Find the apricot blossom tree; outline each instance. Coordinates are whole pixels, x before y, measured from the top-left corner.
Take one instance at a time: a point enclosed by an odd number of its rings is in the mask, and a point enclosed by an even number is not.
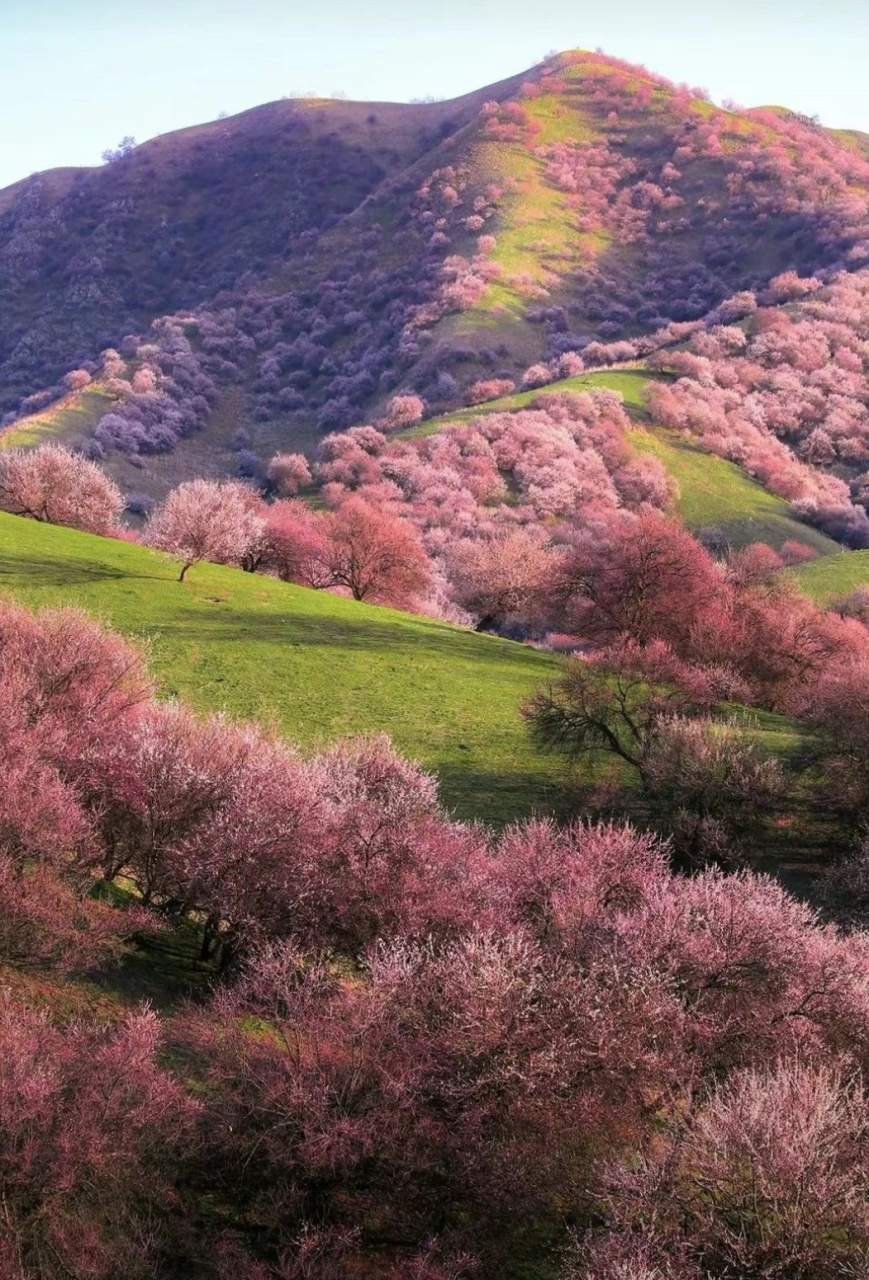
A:
[[[234,483],[217,483],[204,480],[195,480],[183,483],[173,490],[151,516],[146,527],[145,538],[147,544],[182,562],[178,581],[183,581],[189,568],[202,561],[233,564],[241,563],[248,547],[261,533],[262,521],[252,510],[244,487]]]
[[[91,533],[106,534],[112,531],[125,503],[118,487],[96,464],[58,445],[43,445],[33,450],[10,449],[0,452],[0,509],[36,520],[78,528]]]

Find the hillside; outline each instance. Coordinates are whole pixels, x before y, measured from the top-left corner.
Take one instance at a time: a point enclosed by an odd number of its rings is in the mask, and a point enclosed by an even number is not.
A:
[[[656,376],[642,367],[619,370],[607,370],[587,373],[559,380],[538,388],[497,398],[472,407],[468,407],[428,419],[420,425],[402,432],[400,438],[413,439],[436,433],[452,425],[471,422],[478,417],[492,412],[511,411],[523,408],[548,395],[581,392],[599,388],[613,391],[622,396],[626,409],[642,421],[648,420],[646,388],[648,381]]]
[[[643,367],[599,371],[559,380],[540,388],[514,394],[431,418],[398,434],[397,439],[416,440],[494,412],[516,411],[550,395],[608,389],[618,393],[637,428],[628,441],[638,453],[649,453],[659,459],[679,485],[678,514],[692,530],[717,529],[734,548],[758,540],[779,549],[787,541],[801,541],[823,556],[840,550],[837,542],[793,516],[786,501],[773,495],[737,466],[652,423],[647,405],[648,383],[663,376]],[[145,465],[133,468],[123,453],[108,453],[102,464],[126,491],[159,501],[171,487],[192,476],[219,477],[232,473],[238,458],[233,442],[244,415],[244,397],[240,387],[226,389],[209,420],[208,429],[184,440],[176,450],[149,457]],[[0,447],[31,447],[49,440],[73,445],[117,405],[117,398],[98,382],[80,392],[69,394],[56,403],[17,422],[0,435]],[[284,447],[280,431],[263,425],[258,432],[258,444],[266,456]],[[319,432],[299,428],[293,441],[295,447],[311,455],[316,451]]]
[[[738,549],[754,542],[764,543],[779,551],[786,542],[796,541],[804,544],[825,558],[842,550],[833,539],[793,516],[787,502],[767,491],[736,464],[719,458],[676,434],[660,428],[634,431],[629,441],[638,452],[650,454],[659,459],[678,483],[680,492],[676,508],[685,525],[693,531],[719,530],[724,543]]]
[[[387,732],[401,750],[439,773],[445,802],[463,816],[487,817],[499,825],[555,803],[563,775],[557,759],[541,757],[528,745],[518,703],[559,670],[555,657],[518,644],[218,566],[200,564],[181,585],[173,565],[142,547],[0,514],[0,587],[31,606],[75,605],[148,642],[161,693],[189,699],[197,708],[273,724],[292,740],[309,746],[350,734]]]
[[[518,377],[531,362],[583,347],[591,340],[633,339],[670,322],[694,321],[739,289],[761,289],[781,271],[810,272],[854,260],[865,216],[868,167],[854,138],[822,132],[784,111],[725,112],[645,71],[596,54],[576,52],[553,57],[528,72],[451,102],[419,105],[287,101],[153,140],[101,169],[38,175],[0,194],[0,408],[44,416],[50,389],[67,370],[82,364],[99,379],[101,349],[122,346],[126,356],[157,344],[164,382],[177,384],[178,334],[188,343],[205,399],[171,431],[135,442],[104,431],[100,446],[127,490],[155,494],[190,474],[233,471],[236,432],[261,459],[277,448],[311,448],[321,433],[373,419],[392,390],[409,388],[422,394],[433,416],[460,403],[466,386],[482,377]],[[86,414],[76,426],[49,409],[49,419],[66,437],[90,436],[96,423]],[[176,406],[184,386],[166,389]]]
[[[841,550],[833,539],[793,516],[786,501],[768,492],[737,465],[712,454],[675,433],[654,425],[649,414],[647,389],[650,381],[663,377],[643,368],[597,371],[557,381],[535,390],[522,392],[434,418],[400,434],[403,439],[420,439],[493,412],[516,411],[552,395],[607,389],[621,395],[626,411],[638,426],[627,438],[634,451],[655,456],[680,486],[676,510],[687,527],[695,531],[716,529],[726,543],[738,548],[752,542],[764,542],[778,550],[787,541],[799,541],[824,557]]]
[[[828,605],[848,596],[858,589],[869,586],[869,551],[857,551],[828,557],[823,560],[807,564],[790,571],[795,583],[819,604]]]
[[[261,274],[283,259],[304,234],[315,235],[357,206],[385,178],[401,170],[475,115],[483,100],[479,93],[452,102],[420,105],[287,100],[260,106],[237,116],[158,137],[102,168],[61,170],[34,175],[0,192],[0,261],[3,265],[0,377],[5,405],[18,387],[45,387],[67,368],[167,312],[213,300],[248,273]],[[497,89],[508,94],[516,86],[510,80]]]
[[[234,720],[258,720],[303,746],[318,746],[345,735],[388,733],[401,751],[438,773],[444,803],[464,818],[482,818],[499,826],[535,812],[559,811],[565,779],[563,764],[532,749],[517,711],[520,703],[541,684],[559,675],[559,658],[522,644],[217,565],[199,564],[180,585],[175,565],[142,546],[0,514],[0,589],[31,607],[79,607],[145,644],[161,697],[179,697],[204,712],[223,712]],[[795,725],[779,716],[746,710],[746,723],[765,751],[786,755],[794,746]],[[863,558],[840,556],[835,563]]]
[[[48,442],[68,445],[91,433],[98,425],[103,416],[111,410],[117,399],[100,382],[93,382],[83,391],[71,391],[42,410],[22,417],[0,434],[0,448],[32,448]]]

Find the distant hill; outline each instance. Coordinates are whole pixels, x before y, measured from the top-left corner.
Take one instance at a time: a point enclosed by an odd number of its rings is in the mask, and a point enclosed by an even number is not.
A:
[[[450,102],[417,105],[288,100],[155,139],[102,168],[37,174],[0,193],[0,407],[15,415],[45,414],[60,376],[81,364],[99,380],[98,353],[111,346],[132,357],[150,331],[184,333],[210,387],[204,402],[176,432],[175,459],[162,462],[166,441],[117,461],[126,488],[161,491],[187,474],[233,470],[239,429],[249,451],[264,457],[277,448],[312,448],[321,433],[372,419],[395,389],[418,391],[433,414],[456,407],[469,383],[484,377],[518,377],[531,362],[599,340],[632,339],[668,322],[697,319],[739,289],[762,290],[773,275],[792,268],[806,274],[852,262],[865,233],[868,166],[863,135],[823,129],[780,108],[727,112],[647,71],[595,54],[576,52],[552,57],[530,71]],[[86,438],[111,404],[91,401],[84,416],[49,406],[40,428]],[[162,357],[171,375],[172,343]]]
[[[400,172],[477,114],[483,95],[474,94],[447,104],[362,104],[331,100],[274,102],[230,118],[156,137],[115,162],[93,169],[65,169],[36,174],[0,192],[0,404],[9,404],[17,393],[47,385],[67,369],[165,313],[214,301],[250,274],[262,276],[277,268],[305,235],[314,239],[355,208],[387,177]]]

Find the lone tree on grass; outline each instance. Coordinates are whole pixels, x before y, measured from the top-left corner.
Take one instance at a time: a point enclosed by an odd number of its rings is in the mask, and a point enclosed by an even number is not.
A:
[[[239,564],[248,548],[262,532],[262,521],[251,508],[250,495],[241,484],[233,483],[218,483],[198,479],[180,485],[169,494],[148,523],[145,540],[150,546],[180,560],[182,565],[178,580],[183,581],[188,570],[197,562],[206,561],[229,564]]]

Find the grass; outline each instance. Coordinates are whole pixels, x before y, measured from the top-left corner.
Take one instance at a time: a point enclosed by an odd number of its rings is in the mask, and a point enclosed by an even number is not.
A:
[[[771,494],[753,480],[737,465],[709,453],[675,433],[656,428],[631,432],[628,439],[636,450],[651,454],[660,460],[680,486],[678,512],[688,529],[718,527],[734,547],[741,547],[753,542],[762,542],[778,549],[787,541],[799,541],[811,547],[821,556],[828,557],[841,550],[838,543],[796,518],[785,501]]]
[[[180,585],[174,565],[141,547],[0,514],[0,587],[30,606],[78,605],[126,633],[149,641],[152,667],[163,695],[179,695],[202,711],[223,711],[232,718],[272,723],[293,741],[312,747],[348,734],[388,732],[401,751],[439,773],[445,803],[460,815],[502,823],[533,812],[557,810],[562,797],[563,767],[556,758],[541,757],[529,746],[517,707],[540,684],[558,675],[558,660],[532,648],[395,611],[362,604],[219,566],[197,565]]]
[[[66,443],[78,435],[92,433],[102,417],[115,404],[116,398],[102,385],[95,383],[82,392],[71,393],[43,410],[20,420],[0,434],[0,448],[28,448],[47,443]]]
[[[836,600],[849,595],[859,588],[869,585],[869,550],[843,552],[840,548],[841,554],[805,564],[789,571],[789,575],[802,590],[820,605],[827,605]]]
[[[589,392],[602,389],[618,392],[622,395],[626,409],[638,418],[648,418],[646,384],[657,375],[639,367],[635,369],[603,370],[561,380],[536,389],[517,393],[433,418],[400,434],[398,438],[409,439],[435,434],[452,426],[465,424],[493,412],[511,412],[527,407],[537,400],[552,395]]]
[[[539,98],[523,101],[523,107],[536,128],[532,143],[520,142],[506,145],[477,138],[474,153],[474,169],[491,173],[498,184],[506,188],[493,228],[498,242],[490,258],[505,274],[492,284],[477,307],[489,312],[502,306],[514,319],[521,319],[529,298],[528,280],[557,290],[564,276],[595,255],[596,237],[580,232],[567,197],[546,175],[546,162],[536,154],[536,149],[572,138],[578,142],[590,142],[597,133],[578,104],[546,91]]]
[[[221,566],[199,564],[178,584],[175,565],[144,547],[0,514],[0,588],[31,607],[75,605],[148,644],[151,666],[163,696],[179,696],[202,711],[220,711],[237,720],[260,720],[304,747],[316,747],[350,734],[388,732],[401,751],[439,773],[445,802],[463,817],[478,817],[500,824],[536,811],[556,811],[563,805],[564,769],[557,757],[541,756],[529,745],[517,707],[532,690],[559,674],[559,660],[548,653],[432,620],[355,602]],[[786,754],[794,726],[777,718],[746,711],[751,730],[773,754]]]
[[[517,186],[503,199],[501,215],[494,226],[497,244],[490,260],[504,272],[503,276],[492,283],[477,306],[489,313],[501,307],[515,319],[521,319],[529,301],[536,296],[529,282],[548,288],[558,287],[563,276],[583,261],[582,245],[592,237],[582,237],[575,229],[565,197],[544,178],[544,162],[530,156],[517,146],[505,151],[499,176],[502,181],[513,177]],[[510,156],[518,161],[512,168],[503,162]]]
[[[178,696],[203,712],[222,712],[236,720],[260,720],[303,748],[316,748],[348,734],[388,732],[400,751],[438,774],[444,804],[462,819],[479,819],[497,826],[537,813],[565,817],[575,809],[580,789],[602,775],[584,765],[579,773],[563,757],[538,753],[529,743],[518,708],[534,688],[559,676],[560,661],[551,654],[428,619],[367,605],[220,566],[197,564],[181,585],[174,565],[143,547],[0,514],[0,589],[31,607],[76,605],[146,644],[161,696]],[[72,984],[62,999],[86,1002],[110,1018],[113,1009],[144,996],[167,1008],[181,988],[193,990],[204,978],[196,957],[196,937],[173,933],[129,954],[114,974]],[[771,833],[756,851],[757,866],[790,876],[793,887],[807,891],[820,856],[813,828]],[[805,730],[785,718],[743,708],[729,708],[765,755],[786,759],[799,749]]]

